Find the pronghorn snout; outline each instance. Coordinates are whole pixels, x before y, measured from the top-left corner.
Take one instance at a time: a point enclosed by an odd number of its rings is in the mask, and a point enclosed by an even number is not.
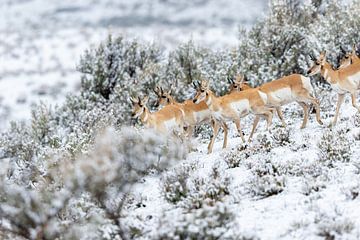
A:
[[[196,99],[193,99],[193,103],[196,103]]]

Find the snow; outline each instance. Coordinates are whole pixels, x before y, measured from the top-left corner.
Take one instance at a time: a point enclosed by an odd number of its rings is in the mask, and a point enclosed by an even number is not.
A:
[[[333,211],[338,208],[346,218],[354,222],[354,229],[360,229],[360,219],[358,218],[360,211],[358,207],[359,199],[349,201],[344,193],[344,189],[349,189],[350,186],[358,186],[359,178],[353,165],[344,163],[336,166],[329,171],[325,188],[318,192],[308,196],[303,194],[304,177],[288,174],[286,176],[286,186],[284,191],[274,196],[262,198],[251,196],[242,188],[252,177],[252,172],[241,163],[240,167],[227,169],[223,172],[231,175],[230,195],[226,198],[225,202],[236,216],[236,221],[239,225],[239,231],[247,235],[254,235],[260,239],[321,239],[314,224],[314,220],[319,213],[334,214],[334,219],[338,219]],[[315,114],[311,114],[307,128],[299,130],[302,119],[300,115],[291,119],[288,113],[301,106],[291,104],[285,107],[284,115],[290,132],[290,138],[292,142],[289,146],[273,148],[269,154],[272,161],[286,166],[290,164],[298,163],[303,167],[310,166],[317,158],[317,143],[323,131],[327,129],[327,126],[319,126],[315,118]],[[160,178],[147,177],[144,184],[140,184],[135,188],[135,192],[143,197],[145,207],[130,210],[132,215],[140,217],[150,231],[157,231],[154,223],[162,218],[162,212],[174,212],[175,216],[178,209],[166,202],[159,191]],[[207,144],[201,144],[197,146],[197,152],[193,152],[188,155],[187,159],[178,164],[195,163],[198,167],[194,174],[206,175],[214,164],[223,164],[223,155],[242,144],[241,138],[237,136],[235,127],[232,123],[230,134],[229,145],[226,149],[222,149],[222,137],[218,137],[214,145],[214,150],[212,154],[206,155]],[[336,129],[347,127],[349,119],[354,118],[356,111],[349,101],[344,104],[341,114],[341,119]],[[249,128],[252,118],[247,116],[244,122],[246,134],[249,134]],[[258,127],[255,137],[265,133],[265,123]],[[254,161],[253,164],[258,164],[263,159],[255,157],[247,161]],[[353,150],[357,150],[360,142],[356,141],[352,146]],[[356,239],[356,231],[345,239]],[[352,157],[355,161],[358,157],[358,150]],[[325,119],[326,124],[330,123],[332,116]],[[275,118],[275,125],[280,125],[281,121]],[[152,216],[151,221],[145,218],[150,215]],[[249,144],[254,146],[259,143]],[[298,230],[296,226],[300,226]]]

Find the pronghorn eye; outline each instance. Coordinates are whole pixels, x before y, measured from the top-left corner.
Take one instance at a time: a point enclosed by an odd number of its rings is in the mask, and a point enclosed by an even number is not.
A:
[[[143,105],[139,104],[139,107],[143,107]]]
[[[234,88],[235,88],[239,87],[235,85]]]
[[[318,62],[315,63],[316,65],[320,65],[320,63]]]
[[[162,96],[162,98],[166,98],[166,96]]]
[[[204,92],[204,90],[199,90],[202,92]]]

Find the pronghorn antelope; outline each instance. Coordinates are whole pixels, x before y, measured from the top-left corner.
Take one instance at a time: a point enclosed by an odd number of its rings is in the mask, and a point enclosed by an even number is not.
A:
[[[194,103],[198,103],[204,101],[212,112],[212,115],[217,121],[226,126],[226,122],[231,121],[235,122],[238,131],[243,141],[245,141],[241,128],[240,123],[240,118],[246,116],[251,112],[256,116],[254,121],[252,130],[248,140],[250,142],[261,116],[267,120],[267,129],[269,130],[271,124],[272,118],[272,113],[271,109],[266,106],[267,96],[256,89],[251,89],[244,91],[238,92],[234,92],[227,95],[221,97],[217,97],[209,88],[209,84],[206,80],[202,80],[201,84],[198,85],[197,89],[197,93],[193,101]],[[227,134],[225,131],[224,138],[227,142]],[[217,133],[214,133],[216,138]],[[222,147],[226,147],[226,145]]]
[[[165,106],[173,105],[179,108],[183,111],[184,117],[184,126],[187,127],[187,137],[191,137],[195,126],[202,123],[210,123],[214,133],[218,132],[220,127],[218,123],[211,117],[211,112],[205,102],[200,102],[199,104],[195,104],[192,100],[188,100],[182,103],[178,103],[171,95],[171,86],[168,92],[164,91],[161,87],[155,87],[154,91],[158,98],[156,105]],[[214,134],[209,144],[208,149],[208,153],[212,153],[212,149],[215,139]],[[224,129],[225,132],[228,129]]]
[[[178,134],[182,135],[183,131],[183,123],[184,125],[183,113],[181,109],[173,105],[169,105],[154,113],[151,113],[148,109],[146,105],[148,100],[148,96],[145,96],[142,100],[140,97],[136,98],[130,98],[133,105],[132,117],[135,118],[140,118],[140,119],[146,127],[153,128],[157,131],[163,134],[167,135],[174,134]]]
[[[307,123],[308,117],[308,106],[306,103],[310,102],[310,103],[314,104],[316,111],[316,119],[321,126],[323,124],[320,117],[319,101],[312,96],[314,91],[310,82],[310,79],[298,74],[293,74],[264,84],[256,88],[267,95],[267,106],[271,107],[276,109],[277,114],[282,122],[283,127],[287,126],[286,125],[282,113],[281,106],[295,101],[299,103],[303,108],[304,112],[304,118],[302,123],[301,128],[305,128]],[[239,87],[234,89],[239,89],[242,85],[244,89],[248,88],[252,88],[249,85],[241,81],[237,82],[232,85],[238,84]],[[245,77],[239,77],[239,79],[243,79]]]
[[[320,72],[326,81],[331,84],[332,88],[338,93],[338,99],[335,116],[332,123],[333,127],[336,123],[338,118],[340,108],[344,100],[345,93],[350,93],[352,100],[352,104],[359,112],[360,109],[356,102],[357,90],[360,89],[360,64],[353,64],[344,68],[338,70],[334,70],[332,66],[326,61],[326,52],[322,52],[318,59],[311,55],[311,59],[314,63],[312,67],[308,70],[308,74],[311,76],[316,74]]]
[[[345,54],[343,58],[340,60],[340,64],[339,69],[344,68],[352,64],[359,64],[360,62],[360,58],[357,54],[357,52],[356,45],[353,45],[352,51],[351,53],[347,53],[342,47],[340,47],[341,51]]]

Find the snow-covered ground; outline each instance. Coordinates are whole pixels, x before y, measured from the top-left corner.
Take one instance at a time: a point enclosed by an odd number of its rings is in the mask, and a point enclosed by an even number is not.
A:
[[[359,139],[360,127],[354,127],[357,112],[348,101],[343,107],[340,122],[334,130],[346,129],[346,136],[351,143],[350,162],[346,163],[337,162],[334,167],[326,167],[318,159],[319,150],[318,143],[329,125],[333,117],[334,109],[322,112],[324,123],[322,127],[316,122],[314,114],[310,115],[310,120],[306,129],[299,130],[302,119],[301,107],[296,104],[291,104],[283,108],[291,141],[283,146],[273,145],[270,151],[265,153],[255,153],[248,158],[241,157],[239,167],[229,168],[224,160],[230,152],[241,154],[237,149],[242,143],[236,132],[233,125],[227,149],[222,149],[222,137],[218,138],[214,146],[214,153],[207,155],[207,143],[197,144],[198,151],[190,153],[185,161],[180,162],[175,168],[185,165],[196,166],[195,171],[191,173],[189,179],[199,174],[206,176],[213,166],[220,165],[221,175],[231,175],[230,194],[224,199],[225,203],[235,215],[235,221],[238,225],[237,232],[246,239],[356,239],[360,238],[359,198],[356,194],[359,190],[359,170],[356,165],[360,156],[358,149],[360,145]],[[128,212],[130,219],[139,219],[146,237],[160,230],[159,222],[169,220],[173,221],[174,226],[160,231],[173,231],[177,225],[181,230],[180,215],[185,214],[187,210],[180,210],[179,205],[170,204],[165,199],[162,190],[162,179],[150,176],[144,179],[144,183],[138,185],[135,192],[136,199],[141,199],[142,205],[130,208]],[[278,167],[279,175],[285,178],[285,186],[282,192],[269,197],[255,196],[247,191],[254,180],[254,170],[273,166]],[[249,145],[250,149],[262,144],[258,141],[265,133],[265,121],[258,128],[254,142]],[[246,134],[249,134],[253,117],[247,117],[242,125]],[[275,116],[273,133],[279,130],[280,122]],[[335,100],[335,94],[330,94],[326,97],[330,102]],[[173,217],[164,220],[164,215]],[[272,134],[267,135],[271,139]]]
[[[105,39],[108,34],[122,34],[128,37],[136,37],[143,40],[154,41],[167,48],[171,48],[192,38],[199,44],[206,45],[214,48],[235,45],[237,41],[239,27],[248,28],[258,18],[262,16],[267,6],[264,0],[244,0],[240,1],[232,0],[198,0],[194,1],[152,0],[121,1],[109,0],[70,0],[58,1],[36,0],[3,0],[0,4],[0,14],[2,18],[0,25],[0,129],[8,126],[9,120],[21,120],[29,118],[31,105],[37,104],[41,101],[54,105],[62,102],[68,92],[76,93],[79,88],[80,80],[80,75],[76,70],[76,66],[84,50]]]

